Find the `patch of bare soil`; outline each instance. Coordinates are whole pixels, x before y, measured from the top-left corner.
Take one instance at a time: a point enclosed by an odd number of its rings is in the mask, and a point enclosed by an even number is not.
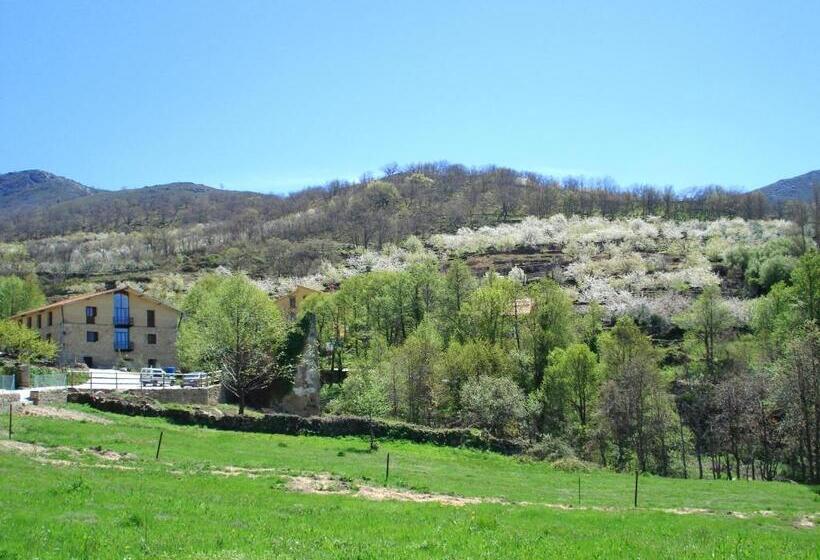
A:
[[[800,529],[811,529],[815,527],[815,524],[813,520],[807,517],[801,517],[793,522],[793,527]]]
[[[43,446],[29,443],[12,440],[0,440],[0,449],[28,455],[34,455],[47,453],[49,449]]]
[[[351,493],[351,486],[347,483],[339,479],[335,479],[330,474],[321,474],[306,476],[296,476],[290,477],[287,486],[288,490],[306,493]]]
[[[399,490],[387,487],[379,487],[361,486],[356,493],[357,496],[371,500],[380,501],[389,500],[415,502],[432,502],[452,506],[460,507],[466,505],[478,504],[483,502],[481,498],[467,497],[462,497],[439,494],[423,493],[405,490]]]
[[[37,416],[60,419],[101,424],[107,425],[112,424],[111,420],[82,412],[64,408],[30,405],[22,407],[22,414],[26,415]]]
[[[109,461],[114,461],[133,460],[137,458],[135,455],[128,453],[121,453],[111,450],[103,449],[100,445],[95,447],[91,447],[85,450],[96,457]]]
[[[478,504],[484,501],[479,498],[470,498],[439,494],[425,493],[408,490],[402,490],[386,487],[360,486],[355,487],[343,480],[335,478],[328,474],[290,477],[287,486],[289,490],[298,492],[313,493],[348,494],[375,501],[386,501],[384,500],[415,502],[430,502],[459,507],[470,504]]]
[[[114,468],[124,470],[131,470],[137,468],[103,463],[90,464],[78,461],[52,457],[56,452],[75,458],[80,458],[84,453],[111,463],[137,459],[134,455],[127,453],[119,453],[115,451],[102,449],[101,447],[88,448],[82,452],[68,447],[47,447],[36,444],[12,440],[0,440],[0,451],[8,451],[29,456],[37,462],[54,466],[104,468]]]
[[[694,514],[698,515],[709,514],[715,513],[711,510],[702,508],[693,508],[684,507],[680,508],[672,508],[664,509],[661,511],[678,515],[690,515]]]
[[[251,478],[255,478],[262,475],[276,472],[276,469],[270,468],[250,468],[231,466],[226,466],[219,469],[209,471],[213,474],[224,476],[245,476]]]

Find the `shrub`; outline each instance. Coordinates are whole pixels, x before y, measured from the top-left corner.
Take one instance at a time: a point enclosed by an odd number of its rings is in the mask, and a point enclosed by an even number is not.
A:
[[[563,439],[550,435],[544,435],[540,441],[532,445],[527,451],[528,455],[538,460],[552,462],[567,459],[576,459],[575,453],[571,446]]]
[[[556,470],[567,472],[591,472],[596,466],[592,464],[578,459],[574,457],[566,458],[556,460],[551,463],[551,466]]]

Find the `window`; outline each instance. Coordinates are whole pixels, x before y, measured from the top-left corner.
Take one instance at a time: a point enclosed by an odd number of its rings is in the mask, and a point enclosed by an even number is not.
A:
[[[157,343],[157,335],[153,333],[149,333],[148,335],[147,333],[147,344],[152,344],[152,345]]]
[[[115,293],[113,297],[114,307],[114,314],[113,321],[116,326],[127,326],[131,324],[131,322],[128,295],[125,293]]]
[[[86,331],[86,341],[92,343],[97,342],[99,339],[98,332],[96,331]]]
[[[114,349],[118,351],[130,351],[132,350],[130,342],[129,333],[129,328],[114,328]]]
[[[53,325],[53,312],[49,311],[48,314],[48,316],[47,323],[49,327]]]
[[[37,328],[40,329],[42,328],[42,316],[40,313],[37,317]]]
[[[90,356],[85,356],[82,358],[84,363],[90,368],[94,367],[93,366],[93,358]]]
[[[147,360],[147,367],[152,368],[156,367],[157,365],[157,360],[152,358]]]
[[[85,308],[86,314],[86,324],[95,324],[95,320],[97,315],[97,308],[94,306],[88,306]]]
[[[147,326],[150,327],[155,327],[155,311],[153,310],[147,310],[146,313]]]
[[[47,341],[51,341],[52,340],[52,336],[51,333],[47,333],[46,335],[46,339]]]
[[[32,328],[32,319],[31,317],[27,317],[27,328]]]

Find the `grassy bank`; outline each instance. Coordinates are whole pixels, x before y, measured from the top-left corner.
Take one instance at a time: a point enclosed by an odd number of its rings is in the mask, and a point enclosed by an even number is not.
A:
[[[557,471],[541,463],[529,463],[496,454],[386,441],[376,453],[368,453],[366,441],[355,438],[336,439],[225,432],[171,425],[162,420],[116,416],[74,407],[111,423],[105,424],[26,416],[15,420],[15,440],[52,448],[48,455],[22,453],[0,448],[0,496],[1,558],[220,558],[533,557],[608,557],[642,558],[681,557],[761,558],[773,557],[815,558],[817,528],[794,528],[794,523],[818,511],[818,494],[809,487],[784,483],[679,480],[640,477],[638,510],[631,508],[634,477],[602,471],[581,474],[582,497],[578,505],[578,474]],[[441,504],[366,500],[354,495],[297,493],[287,489],[288,474],[330,473],[355,485],[383,486],[386,453],[391,455],[390,487],[506,501],[455,507]],[[128,454],[123,460],[105,460],[85,450],[94,447]],[[236,467],[266,470],[232,476],[217,473]],[[153,460],[160,430],[164,432],[160,461]],[[680,515],[691,508],[707,511]]]

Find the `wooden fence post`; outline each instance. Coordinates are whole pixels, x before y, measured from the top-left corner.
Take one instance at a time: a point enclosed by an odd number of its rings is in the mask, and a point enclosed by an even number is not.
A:
[[[162,432],[161,430],[160,435],[158,442],[155,460],[159,459],[160,452],[163,436],[163,430]]]
[[[390,454],[389,452],[387,453],[386,462],[386,463],[385,485],[387,485],[389,479],[390,467]]]
[[[638,502],[638,488],[639,472],[636,468],[635,475],[634,496],[634,507],[637,508]]]

